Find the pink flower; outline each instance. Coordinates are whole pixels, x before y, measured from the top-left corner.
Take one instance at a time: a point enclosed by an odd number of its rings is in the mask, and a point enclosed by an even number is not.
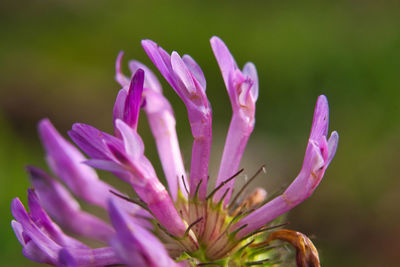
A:
[[[296,249],[296,261],[299,266],[319,266],[318,253],[311,241],[304,234],[278,228],[274,220],[308,198],[316,189],[335,154],[338,142],[338,134],[334,131],[328,139],[328,101],[323,95],[318,98],[302,168],[296,178],[282,194],[266,202],[266,191],[259,188],[240,202],[242,189],[232,198],[233,188],[236,178],[243,170],[239,166],[247,143],[255,125],[255,107],[259,88],[256,67],[249,62],[240,70],[225,44],[217,37],[212,37],[211,46],[220,68],[231,101],[233,113],[225,144],[215,188],[207,193],[208,171],[212,138],[212,116],[211,107],[206,95],[206,81],[200,66],[188,55],[180,56],[176,51],[170,54],[150,40],[142,41],[143,48],[163,76],[186,105],[193,138],[190,172],[185,171],[175,127],[176,123],[171,105],[163,95],[161,85],[151,70],[138,61],[129,62],[132,78],[127,77],[121,72],[122,52],[118,55],[116,66],[116,80],[122,87],[117,96],[113,111],[114,135],[108,134],[86,124],[75,123],[68,134],[78,147],[88,155],[89,160],[74,146],[57,132],[48,119],[39,122],[39,134],[46,152],[46,159],[52,173],[60,178],[61,183],[39,168],[27,167],[33,188],[28,190],[28,213],[18,198],[12,201],[11,209],[14,217],[12,227],[19,241],[23,246],[23,255],[34,261],[60,266],[100,266],[124,264],[130,266],[152,266],[156,267],[216,265],[221,266],[275,266],[287,264],[286,250],[270,245],[271,241],[291,243]],[[137,130],[140,110],[144,110],[149,122],[167,182],[167,188],[160,182],[151,162],[145,155],[143,142]],[[133,199],[99,179],[94,168],[108,171],[134,188],[137,198]],[[83,210],[75,197],[108,211],[110,223]],[[64,233],[60,226],[72,234],[101,242],[104,246],[94,249]]]

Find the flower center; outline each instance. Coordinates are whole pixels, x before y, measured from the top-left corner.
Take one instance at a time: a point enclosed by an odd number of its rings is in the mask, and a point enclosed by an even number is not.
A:
[[[187,227],[184,237],[177,237],[171,235],[160,227],[157,233],[167,248],[171,256],[179,260],[189,260],[195,266],[243,266],[243,263],[254,263],[254,265],[260,265],[264,261],[269,262],[272,258],[276,258],[277,251],[270,248],[254,249],[252,246],[257,243],[264,242],[266,238],[266,232],[276,227],[269,227],[276,221],[267,226],[244,237],[237,238],[237,233],[246,226],[235,229],[232,226],[239,220],[254,210],[254,208],[265,201],[266,195],[265,191],[261,189],[254,190],[249,196],[239,203],[228,205],[224,204],[224,197],[217,203],[214,202],[212,196],[221,186],[212,192],[203,200],[198,200],[198,194],[188,200],[180,193],[177,201],[175,205]],[[247,267],[252,265],[246,264]]]

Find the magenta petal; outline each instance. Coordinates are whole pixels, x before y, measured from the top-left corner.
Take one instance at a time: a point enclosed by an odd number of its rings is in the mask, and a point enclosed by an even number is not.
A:
[[[117,177],[123,178],[124,181],[130,181],[131,176],[127,170],[120,164],[114,161],[106,160],[94,159],[91,159],[84,161],[84,163],[91,167],[96,168],[101,170],[105,170],[115,174],[116,173],[118,173]]]
[[[166,98],[160,93],[154,90],[146,89],[144,93],[146,104],[144,107],[154,139],[155,139],[159,156],[161,161],[165,176],[167,180],[170,193],[174,200],[177,198],[178,184],[182,194],[186,197],[186,192],[182,180],[183,175],[186,182],[186,174],[181,154],[175,126],[176,124],[175,118],[170,104]]]
[[[153,63],[159,70],[161,73],[171,86],[175,88],[176,86],[174,78],[172,75],[172,69],[170,57],[168,53],[166,52],[154,42],[150,40],[142,40],[142,45],[145,51]]]
[[[184,55],[182,58],[182,59],[186,66],[189,70],[198,83],[200,84],[204,91],[206,88],[206,80],[204,74],[202,70],[195,60],[189,55]]]
[[[328,103],[326,97],[322,95],[318,98],[302,167],[298,175],[282,194],[265,203],[266,191],[259,189],[244,198],[241,194],[245,189],[239,191],[234,200],[230,199],[247,142],[254,128],[256,103],[259,93],[258,75],[255,65],[248,61],[241,70],[224,42],[215,36],[209,41],[222,74],[232,107],[232,117],[226,139],[215,187],[209,195],[207,189],[212,138],[212,110],[206,94],[206,81],[203,71],[193,58],[188,55],[181,56],[175,51],[170,54],[151,40],[143,40],[142,45],[151,60],[184,103],[187,110],[193,141],[190,170],[190,175],[186,174],[176,132],[176,122],[171,105],[162,93],[161,85],[151,70],[137,60],[128,63],[133,76],[124,76],[122,69],[123,51],[119,53],[115,63],[115,79],[122,87],[117,96],[113,109],[114,136],[82,123],[75,123],[69,132],[70,138],[91,158],[87,160],[82,153],[59,134],[47,118],[39,123],[39,133],[46,152],[46,160],[52,172],[62,180],[54,179],[42,170],[34,167],[27,167],[34,188],[28,190],[28,212],[18,198],[12,201],[11,210],[15,219],[10,224],[22,247],[23,255],[34,261],[57,266],[81,267],[119,266],[170,267],[217,264],[228,265],[236,263],[251,265],[274,263],[270,261],[269,252],[258,259],[250,241],[275,219],[310,197],[322,180],[325,172],[337,150],[339,135],[334,131],[328,139]],[[161,183],[151,162],[145,155],[145,149],[141,136],[137,133],[140,109],[146,112],[169,190]],[[121,193],[98,178],[94,168],[108,171],[129,184]],[[73,195],[86,202],[107,209],[111,224],[84,211]],[[84,240],[107,243],[109,247],[92,249],[80,241],[64,233],[60,227]],[[132,189],[136,192],[132,199],[125,192]],[[297,260],[303,256],[297,253]]]
[[[296,205],[300,203],[305,199],[309,197],[322,179],[322,175],[318,175],[322,171],[326,163],[326,158],[324,158],[322,154],[320,149],[314,142],[310,141],[307,148],[303,164],[302,169],[299,174],[292,183],[287,189],[284,194],[286,195],[290,202]]]
[[[65,249],[61,249],[59,253],[59,262],[58,266],[61,267],[78,267],[78,265],[76,261],[73,257],[69,252],[68,250],[64,248]]]
[[[115,229],[117,229],[117,234],[111,243],[114,249],[125,263],[130,266],[149,266],[160,267],[177,266],[175,262],[170,257],[163,244],[150,232],[143,228],[138,224],[133,221],[122,211],[115,206],[113,202],[110,202],[109,209],[109,213],[111,221]]]
[[[231,101],[233,112],[232,118],[226,139],[223,154],[217,179],[216,185],[220,184],[237,172],[248,140],[254,128],[255,118],[255,103],[258,97],[258,78],[255,66],[251,63],[247,63],[244,67],[243,72],[239,70],[233,57],[222,40],[217,37],[213,37],[210,41],[215,56],[219,65]],[[228,190],[223,204],[228,205],[235,181],[233,180],[226,184],[215,194],[214,201],[218,202],[226,192],[224,191]]]
[[[125,105],[128,93],[127,90],[123,89],[121,89],[118,94],[113,108],[113,116],[114,128],[116,128],[115,125],[115,121],[118,119],[123,119],[124,117]],[[116,129],[115,129],[114,130],[117,137],[119,133]]]
[[[111,247],[102,247],[104,248],[88,249],[80,249],[80,250],[68,248],[64,248],[60,250],[59,255],[59,262],[58,266],[74,267],[75,266],[87,267],[108,266],[121,265],[122,262]]]
[[[125,150],[126,153],[134,159],[138,159],[144,152],[144,145],[140,137],[137,133],[136,131],[131,128],[124,122],[120,120],[116,120],[116,125],[120,132],[122,136]]]
[[[329,139],[328,140],[328,152],[327,165],[329,165],[334,156],[335,156],[338,144],[339,138],[339,136],[337,132],[335,131],[333,131]]]
[[[33,190],[28,189],[28,204],[30,211],[30,216],[33,222],[37,225],[42,227],[42,231],[46,231],[49,237],[57,243],[63,246],[66,246],[74,248],[88,248],[87,246],[80,242],[64,234],[60,228],[52,221],[40,205],[39,200],[37,196]]]
[[[220,68],[225,84],[226,88],[229,88],[229,76],[231,72],[238,68],[236,63],[229,50],[223,41],[219,38],[215,36],[213,36],[210,40],[211,45],[212,49]]]
[[[240,162],[247,144],[248,140],[253,129],[253,125],[249,125],[241,119],[239,115],[234,115],[232,118],[226,139],[223,154],[221,161],[216,184],[217,186],[222,183],[233,175],[238,171]],[[217,191],[214,197],[214,202],[219,202],[224,195],[226,190],[229,189],[226,195],[225,194],[224,205],[228,204],[231,196],[234,185],[235,179],[234,179],[224,185],[221,189]]]
[[[148,182],[148,184],[143,187],[133,187],[141,199],[146,203],[148,207],[163,227],[169,231],[173,235],[182,237],[186,229],[186,227],[181,218],[170,197],[168,193],[163,186],[159,181],[154,179]]]
[[[118,83],[123,87],[127,86],[129,83],[129,79],[125,76],[124,76],[122,72],[121,67],[122,60],[124,53],[123,51],[120,51],[117,57],[115,67],[116,75],[115,73],[115,78]]]
[[[42,251],[40,249],[33,241],[30,241],[23,247],[22,254],[27,258],[32,261],[39,263],[45,263],[47,264],[54,265],[53,260],[47,255]]]
[[[310,141],[306,153],[302,169],[299,174],[283,194],[277,197],[242,219],[232,227],[236,229],[246,224],[248,226],[239,232],[238,237],[239,239],[249,233],[258,229],[272,220],[290,210],[310,196],[316,187],[316,186],[322,178],[317,174],[312,174],[324,167],[324,160],[318,147]],[[311,183],[310,181],[316,181]]]
[[[182,175],[186,182],[186,175],[175,127],[176,123],[174,115],[170,104],[166,98],[160,93],[150,90],[145,90],[145,94],[146,104],[144,108],[146,112],[151,130],[156,143],[158,152],[171,195],[174,200],[176,200],[178,191],[178,183],[182,194],[186,197],[187,194],[182,179]]]
[[[248,77],[249,77],[252,82],[251,93],[253,99],[256,100],[258,99],[259,89],[258,75],[257,72],[255,65],[253,63],[249,62],[250,63],[246,63],[243,69],[243,74]]]
[[[233,228],[236,229],[243,225],[247,224],[247,227],[240,231],[238,236],[241,237],[261,227],[294,207],[312,195],[312,194],[321,181],[326,170],[336,151],[338,140],[338,134],[334,131],[327,142],[326,135],[328,127],[328,104],[325,96],[320,96],[317,101],[312,126],[310,137],[307,147],[301,171],[298,175],[285,191],[283,194],[277,197],[249,215],[245,217],[235,224]]]
[[[185,95],[189,94],[193,94],[196,93],[196,87],[193,80],[191,73],[187,67],[185,63],[181,58],[178,53],[174,51],[171,56],[171,63],[175,76],[183,85],[184,86],[179,86],[175,88],[174,88],[183,100],[185,100]],[[182,88],[186,89],[186,93]]]
[[[57,254],[60,246],[44,234],[41,231],[30,219],[25,209],[22,204],[18,198],[17,198],[12,201],[11,210],[14,217],[22,226],[24,230],[23,230],[26,235],[29,236],[32,241],[39,249],[41,251],[46,255],[51,262],[57,262]]]
[[[204,89],[201,84],[206,85],[201,80],[198,70],[194,74],[189,69],[197,69],[192,66],[188,67],[176,52],[172,52],[172,57],[155,43],[151,41],[145,40],[142,44],[147,54],[185,104],[187,109],[193,137],[194,137],[192,152],[190,179],[190,193],[191,197],[195,197],[196,188],[200,185],[198,193],[199,200],[203,200],[206,196],[207,188],[208,167],[211,147],[212,134],[211,136],[212,128],[211,108]]]
[[[87,154],[91,157],[98,159],[108,159],[112,158],[112,155],[108,149],[106,143],[111,144],[119,149],[123,149],[123,145],[121,140],[115,137],[101,131],[97,129],[92,126],[81,123],[74,123],[72,129],[68,133],[73,141]]]
[[[103,266],[116,264],[120,264],[121,262],[112,249],[108,247],[96,249],[91,249],[78,241],[64,234],[58,226],[53,223],[41,207],[33,191],[29,191],[28,195],[31,212],[28,214],[19,199],[12,200],[11,210],[17,222],[13,224],[18,233],[22,231],[22,235],[26,236],[23,241],[23,254],[28,258],[34,261],[60,266],[75,266],[74,263],[78,266]],[[63,254],[63,249],[68,249],[69,254]]]
[[[327,98],[323,95],[322,95],[318,97],[318,99],[315,108],[310,136],[309,138],[314,140],[318,140],[319,137],[323,136],[327,136],[328,132],[329,118],[329,110]]]
[[[119,120],[116,123],[119,130],[123,138],[125,149],[118,149],[107,143],[108,148],[116,159],[130,171],[132,175],[130,182],[137,194],[147,205],[159,222],[163,226],[174,235],[182,236],[186,228],[173,203],[169,195],[164,186],[160,183],[150,162],[143,154],[144,147],[140,138],[134,130],[128,126],[123,121]]]
[[[144,84],[144,88],[150,89],[157,92],[161,93],[162,92],[162,88],[160,83],[154,73],[146,66],[140,62],[135,60],[133,60],[129,62],[129,67],[132,73],[136,73],[137,70],[140,69],[144,70],[145,74]]]
[[[14,220],[12,220],[11,223],[12,228],[17,238],[21,245],[25,245],[25,241],[23,237],[23,230],[22,225],[18,222]]]
[[[114,232],[110,226],[100,219],[88,213],[81,210],[79,204],[69,193],[63,186],[50,177],[44,172],[38,168],[30,167],[28,169],[31,181],[39,197],[40,201],[46,210],[58,223],[74,233],[101,241],[107,242]],[[112,193],[107,192],[109,196]]]
[[[136,130],[137,128],[138,121],[141,103],[143,89],[144,77],[144,70],[138,69],[134,75],[131,81],[128,93],[124,107],[124,113],[123,118],[124,122],[128,124],[131,127]]]
[[[62,137],[48,120],[44,119],[39,124],[39,131],[42,142],[45,148],[49,165],[54,173],[63,180],[76,195],[91,203],[102,207],[106,207],[106,201],[109,190],[112,190],[113,188],[100,180],[94,170],[83,163],[86,159],[78,149],[73,146]]]

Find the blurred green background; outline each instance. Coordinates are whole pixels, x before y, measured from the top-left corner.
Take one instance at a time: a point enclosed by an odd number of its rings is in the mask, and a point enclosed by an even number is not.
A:
[[[49,117],[62,133],[66,133],[74,121],[85,122],[111,132],[112,106],[119,88],[114,79],[114,61],[119,50],[125,50],[125,68],[128,59],[137,59],[154,68],[140,46],[140,39],[152,38],[168,51],[177,50],[180,54],[189,53],[202,67],[208,82],[207,92],[214,111],[214,143],[211,175],[215,175],[230,117],[230,104],[208,41],[212,35],[218,35],[225,41],[241,67],[247,61],[253,61],[258,68],[260,83],[260,96],[257,105],[257,123],[242,164],[250,174],[263,163],[267,164],[267,174],[259,178],[259,183],[266,182],[269,191],[291,181],[300,169],[311,122],[314,104],[318,94],[326,94],[330,103],[330,127],[340,133],[339,149],[321,184],[312,197],[289,214],[290,227],[312,236],[319,250],[323,266],[398,266],[400,246],[400,203],[398,166],[400,162],[400,1],[210,1],[149,1],[101,0],[83,1],[19,0],[0,2],[0,206],[1,210],[0,233],[0,259],[9,266],[36,266],[21,255],[21,248],[10,228],[11,215],[9,209],[11,199],[19,195],[25,203],[28,184],[24,168],[27,163],[45,167],[43,153],[36,132],[36,123],[43,117]],[[175,109],[181,146],[188,167],[191,148],[191,137],[183,104],[160,76],[164,89]],[[159,170],[160,166],[146,120],[143,116],[140,130],[147,144],[146,152]]]

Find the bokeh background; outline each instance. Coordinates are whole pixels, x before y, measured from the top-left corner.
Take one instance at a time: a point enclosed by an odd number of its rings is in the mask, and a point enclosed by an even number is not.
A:
[[[37,266],[21,256],[21,248],[10,228],[11,215],[9,209],[11,199],[18,195],[25,202],[28,183],[24,168],[27,163],[44,167],[43,151],[37,138],[36,123],[43,117],[49,117],[62,133],[66,133],[73,122],[86,122],[106,131],[111,131],[112,106],[119,87],[114,80],[114,61],[119,50],[126,51],[125,61],[135,58],[154,68],[140,46],[140,39],[154,39],[168,51],[174,50],[192,55],[202,67],[208,82],[207,92],[214,111],[214,142],[211,175],[215,175],[230,117],[230,105],[219,71],[208,42],[211,36],[218,35],[225,41],[241,67],[247,61],[253,61],[258,68],[260,83],[260,95],[257,105],[257,123],[242,164],[250,175],[262,164],[267,164],[267,173],[259,178],[258,184],[265,183],[270,193],[292,180],[300,169],[311,122],[314,104],[318,95],[325,94],[330,102],[330,127],[340,133],[339,149],[321,184],[312,197],[289,214],[290,227],[312,236],[319,250],[323,266],[398,266],[400,257],[400,203],[398,166],[400,162],[400,2],[383,0],[311,1],[156,1],[95,0],[90,1],[18,0],[0,2],[0,260],[8,266]],[[176,113],[179,138],[187,167],[190,161],[191,139],[184,106],[160,75],[164,91],[173,104]],[[139,126],[145,142],[147,155],[160,167],[145,117]]]

